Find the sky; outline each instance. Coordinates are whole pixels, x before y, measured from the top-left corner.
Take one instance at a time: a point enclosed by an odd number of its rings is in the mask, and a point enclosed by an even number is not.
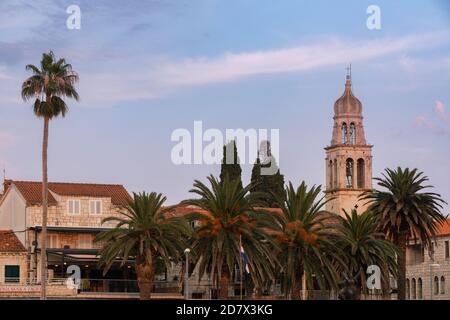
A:
[[[338,1],[202,0],[100,1],[1,0],[0,5],[0,163],[8,178],[19,180],[41,180],[42,120],[34,116],[31,102],[22,102],[20,94],[21,83],[30,75],[25,69],[26,64],[39,64],[42,53],[52,49],[57,57],[64,57],[79,74],[80,102],[67,100],[70,110],[66,117],[50,121],[49,176],[50,181],[112,183],[124,184],[129,191],[154,191],[163,193],[171,204],[189,197],[194,179],[205,181],[206,176],[220,173],[219,165],[175,165],[171,159],[171,151],[175,144],[170,137],[174,130],[184,128],[192,132],[195,120],[202,121],[204,129],[252,128],[279,129],[280,143],[279,165],[286,180],[298,185],[303,179],[310,185],[325,184],[325,149],[331,139],[334,101],[343,93],[347,64],[352,63],[353,92],[362,101],[366,138],[373,146],[373,175],[379,177],[385,168],[414,167],[424,172],[437,192],[450,203],[450,2],[445,0],[415,1],[342,0]],[[67,7],[74,4],[81,9],[81,29],[67,29]],[[381,29],[370,30],[365,23],[370,15],[366,11],[371,4],[380,7]],[[251,164],[243,164],[243,182],[250,182]]]

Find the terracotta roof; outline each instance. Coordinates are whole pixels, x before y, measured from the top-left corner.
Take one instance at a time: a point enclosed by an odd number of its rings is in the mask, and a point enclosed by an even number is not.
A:
[[[26,249],[17,237],[15,233],[10,230],[0,230],[0,252],[26,252]]]
[[[169,209],[167,213],[168,216],[176,217],[180,217],[184,216],[193,212],[202,213],[206,213],[208,212],[200,208],[192,206],[180,205],[174,205],[174,206],[167,208]]]
[[[58,195],[65,196],[77,196],[100,197],[106,197],[111,198],[112,203],[116,205],[122,205],[126,204],[128,200],[131,200],[131,196],[122,185],[110,184],[70,183],[49,182],[48,186],[50,191]],[[38,205],[42,203],[42,182],[24,181],[18,181],[8,180],[4,182],[7,186],[14,184],[25,199],[28,205]],[[48,200],[50,205],[56,205],[57,201],[49,191]]]
[[[447,219],[446,223],[443,223],[445,224],[439,226],[437,234],[439,236],[450,235],[450,219]]]
[[[193,206],[179,205],[175,205],[169,210],[168,214],[175,216],[183,216],[190,213],[194,212],[201,213],[208,213],[203,209]],[[325,219],[324,222],[330,225],[334,225],[339,223],[338,215],[327,211],[321,211],[318,216]],[[282,209],[276,208],[255,208],[258,210],[266,211],[266,212],[274,214],[280,214]]]

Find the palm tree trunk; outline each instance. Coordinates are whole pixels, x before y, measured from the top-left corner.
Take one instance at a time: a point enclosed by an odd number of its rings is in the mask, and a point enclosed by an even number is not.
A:
[[[41,293],[40,297],[42,301],[46,299],[47,264],[47,223],[48,199],[48,183],[47,160],[48,139],[49,123],[49,118],[45,116],[44,121],[43,137],[42,156],[42,221],[41,244],[41,262],[40,266],[41,272]]]
[[[291,297],[294,300],[302,300],[303,280],[303,278],[305,275],[303,271],[303,269],[300,269],[296,274],[293,285]]]
[[[263,291],[262,286],[261,284],[257,284],[255,287],[254,292],[255,290],[255,298],[260,299],[262,297]]]
[[[154,275],[154,266],[149,264],[143,259],[136,259],[136,268],[137,280],[139,288],[140,296],[140,300],[151,300],[151,294],[153,285]]]
[[[398,300],[405,300],[406,296],[406,237],[407,233],[404,231],[400,231],[398,238],[398,245],[397,243],[399,250],[398,261],[398,265],[399,273],[397,281],[398,296]]]
[[[302,281],[301,279],[299,280],[295,280],[293,286],[292,294],[291,296],[292,300],[302,300]]]
[[[228,292],[230,280],[230,273],[227,267],[224,267],[222,270],[220,278],[219,291],[219,299],[224,300],[228,299]]]
[[[390,280],[389,269],[387,265],[388,264],[383,264],[382,269],[381,285],[382,293],[382,299],[385,300],[389,300],[391,299],[390,290]]]

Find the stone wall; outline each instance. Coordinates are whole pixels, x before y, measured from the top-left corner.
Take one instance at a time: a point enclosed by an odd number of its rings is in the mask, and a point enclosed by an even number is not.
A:
[[[26,297],[31,298],[36,298],[40,296],[40,285],[28,285],[24,284],[22,285],[0,285],[0,297],[5,298],[7,297],[12,298],[22,298]],[[77,290],[69,288],[64,284],[56,283],[51,283],[46,286],[47,291],[46,292],[48,297],[55,297],[68,298],[77,296]]]
[[[437,239],[437,244],[434,251],[434,261],[429,254],[429,250],[424,250],[424,261],[415,263],[411,261],[407,266],[407,271],[406,276],[409,283],[409,299],[419,299],[450,300],[450,259],[445,256],[445,243],[446,241],[450,242],[450,236],[442,236]],[[436,289],[435,277],[438,279],[437,286],[437,295],[435,291]],[[407,255],[411,254],[411,250],[407,249]],[[432,266],[430,272],[430,265],[435,264],[439,266]],[[413,289],[414,287],[413,282],[415,282],[415,295]],[[420,281],[422,284],[422,290],[420,290]],[[433,297],[430,296],[433,291]],[[430,283],[430,276],[431,278],[431,286]],[[440,280],[443,278],[443,282]]]
[[[111,203],[110,198],[75,197],[69,197],[66,196],[62,197],[58,197],[58,204],[55,206],[50,206],[48,210],[48,226],[71,227],[93,227],[97,228],[102,227],[109,227],[114,225],[110,223],[103,225],[101,223],[104,218],[115,215],[119,215],[119,208]],[[32,206],[27,208],[27,227],[39,226],[42,225],[42,206]],[[80,200],[80,214],[68,214],[67,201],[72,199]],[[102,200],[102,214],[90,214],[89,207],[90,200]]]
[[[102,220],[107,217],[114,216],[121,216],[119,207],[112,204],[110,198],[76,197],[61,197],[57,196],[58,205],[49,207],[48,212],[48,227],[73,227],[96,228],[106,228],[115,226],[113,222],[102,224]],[[27,222],[27,227],[42,226],[42,206],[31,206],[26,208]],[[79,239],[77,233],[70,234],[64,233],[52,233],[58,235],[58,242],[62,245],[68,245],[72,248],[78,248]],[[73,199],[80,200],[80,214],[68,214],[67,204],[69,199]],[[91,214],[89,208],[90,204],[90,200],[102,200],[102,214]],[[32,242],[35,240],[33,231],[29,231],[27,236],[26,247],[29,248],[32,246]],[[40,242],[40,238],[38,238],[38,243]]]
[[[20,280],[19,278],[20,283],[26,283],[27,279],[27,270],[26,253],[12,253],[0,252],[0,284],[5,284],[5,266],[9,265],[18,266],[20,267]]]

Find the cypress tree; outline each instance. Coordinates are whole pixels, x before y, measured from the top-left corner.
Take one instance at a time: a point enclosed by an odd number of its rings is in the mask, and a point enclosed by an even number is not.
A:
[[[258,153],[258,156],[254,165],[253,165],[251,177],[251,182],[252,186],[250,190],[251,194],[253,192],[259,192],[261,189],[262,180],[261,177],[261,165],[259,155]]]
[[[241,175],[242,171],[238,155],[235,141],[233,140],[226,144],[223,148],[223,157],[220,176],[220,181],[224,180],[226,176],[231,180],[239,179],[240,183],[240,187],[242,188],[242,180]],[[227,154],[229,159],[227,164],[226,158],[227,160]],[[230,162],[230,158],[232,159]]]
[[[252,186],[251,192],[262,192],[266,194],[264,204],[268,207],[273,208],[277,207],[277,199],[284,198],[284,175],[281,174],[275,159],[273,156],[270,156],[270,161],[262,164],[260,159],[258,154],[258,156],[252,170],[251,182],[256,185]],[[272,175],[261,175],[261,168],[267,168],[271,166],[272,162],[276,169],[276,173]]]

